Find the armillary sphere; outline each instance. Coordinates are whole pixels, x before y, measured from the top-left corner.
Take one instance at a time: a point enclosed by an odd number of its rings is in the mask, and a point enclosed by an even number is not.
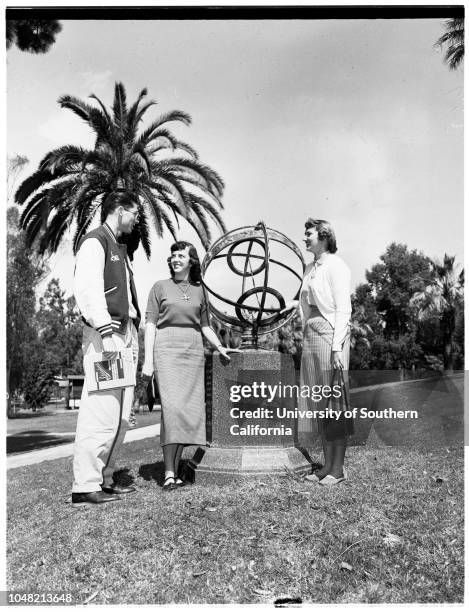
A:
[[[295,314],[293,310],[283,313],[286,301],[279,289],[288,285],[278,272],[293,278],[296,292],[287,299],[298,299],[305,265],[303,257],[297,245],[283,234],[268,227],[261,221],[257,225],[238,228],[225,234],[213,244],[206,254],[201,266],[203,284],[211,296],[219,300],[230,309],[231,313],[221,310],[210,301],[210,310],[213,316],[228,327],[243,332],[243,347],[250,345],[257,347],[258,336],[278,329],[290,321]],[[219,259],[226,259],[227,268],[233,273],[234,278],[242,278],[240,293],[238,299],[231,299],[220,294],[206,283],[207,271],[212,262]],[[280,253],[275,259],[271,255],[271,247],[287,249],[289,255],[294,254],[297,259],[297,270],[287,264],[288,258]],[[273,287],[269,284],[272,280],[273,267],[277,268],[277,282],[280,286]]]

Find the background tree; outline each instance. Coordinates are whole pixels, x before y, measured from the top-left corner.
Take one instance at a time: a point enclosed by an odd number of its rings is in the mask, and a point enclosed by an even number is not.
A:
[[[46,360],[54,376],[65,376],[69,374],[82,374],[82,351],[81,347],[82,331],[81,318],[73,297],[65,298],[65,292],[61,288],[58,279],[53,278],[48,284],[43,296],[39,300],[40,307],[37,314],[38,332],[39,339],[46,351]]]
[[[412,319],[409,302],[416,288],[416,279],[419,279],[419,288],[423,288],[431,277],[431,267],[429,258],[414,250],[410,252],[405,244],[391,243],[380,258],[381,262],[372,266],[371,270],[366,270],[367,290],[372,297],[376,312],[374,316],[375,322],[382,326],[384,338],[396,338],[410,331]]]
[[[34,19],[16,20],[6,19],[6,46],[8,50],[14,45],[22,51],[38,54],[39,53],[47,53],[55,42],[57,34],[61,31],[62,27],[58,20],[44,20]]]
[[[441,334],[444,370],[452,371],[454,367],[454,360],[456,323],[464,308],[464,271],[459,269],[455,264],[455,257],[445,254],[442,262],[435,260],[432,264],[433,275],[430,281],[422,291],[417,291],[410,301],[410,306],[416,308],[418,321],[438,320]]]
[[[48,153],[40,163],[37,171],[22,183],[16,193],[16,203],[25,206],[20,223],[27,235],[28,245],[36,244],[40,253],[56,251],[67,229],[73,223],[77,224],[72,247],[76,253],[79,242],[100,210],[103,197],[116,188],[127,188],[139,198],[140,219],[127,240],[130,255],[136,249],[140,241],[148,258],[151,252],[150,239],[150,224],[156,229],[157,235],[161,237],[165,226],[175,238],[179,218],[183,218],[194,228],[205,247],[210,244],[211,234],[208,219],[212,219],[221,230],[226,230],[220,212],[224,184],[220,176],[208,166],[199,161],[197,153],[192,147],[176,138],[166,127],[167,123],[174,121],[190,125],[191,117],[183,111],[173,111],[163,114],[139,134],[138,128],[144,114],[155,102],[143,102],[148,90],[143,89],[134,104],[127,106],[125,87],[116,82],[112,109],[108,110],[100,99],[93,95],[94,106],[72,96],[62,96],[59,100],[61,107],[69,109],[86,122],[96,136],[94,149],[88,150],[72,145],[66,145]]]
[[[276,332],[277,339],[276,348],[279,352],[293,355],[293,359],[295,364],[295,368],[299,370],[301,363],[303,330],[301,318],[300,314],[298,312],[287,324],[278,330]]]
[[[219,338],[223,346],[230,348],[239,348],[241,341],[241,333],[234,330],[229,327],[212,316],[211,319],[211,325],[214,330]],[[207,342],[206,347],[208,350],[210,346]]]
[[[145,331],[143,327],[139,329],[138,336],[139,351],[136,375],[136,384],[134,394],[134,399],[133,408],[136,413],[140,412],[140,407],[147,404],[147,391],[148,381],[142,379],[141,373],[145,356],[144,343],[144,337]]]
[[[17,155],[8,156],[7,161],[7,197],[9,205],[13,203],[12,201],[14,189],[19,175],[25,167],[29,162],[28,158],[24,156],[16,154]]]
[[[399,369],[403,378],[406,370],[435,368],[439,369],[444,366],[440,357],[441,335],[438,321],[434,319],[418,319],[415,308],[411,306],[411,299],[415,292],[421,291],[432,282],[434,271],[431,260],[422,253],[409,250],[406,245],[391,243],[380,258],[380,262],[374,265],[366,274],[367,282],[358,286],[352,298],[353,309],[352,324],[357,317],[355,324],[355,337],[364,323],[371,328],[366,335],[369,345],[361,340],[352,347],[350,365],[351,370],[390,370]]]
[[[7,371],[7,390],[8,394],[7,413],[9,417],[14,416],[14,404],[11,399],[22,391],[28,364],[35,363],[39,357],[35,353],[34,348],[37,338],[37,332],[35,316],[36,289],[39,283],[44,277],[47,271],[44,261],[31,253],[26,247],[24,233],[18,230],[18,212],[16,208],[9,208],[7,212],[7,298],[6,303],[7,349],[6,353]]]
[[[22,384],[21,386],[24,400],[24,407],[35,411],[39,408],[42,408],[49,400],[52,394],[55,384],[53,363],[51,363],[51,353],[46,350],[46,347],[41,340],[37,337],[32,340],[30,347],[30,358],[25,363]]]
[[[7,354],[9,362],[9,383],[13,392],[20,393],[24,401],[24,407],[36,410],[48,402],[55,387],[55,378],[82,372],[81,328],[80,317],[73,297],[66,298],[57,279],[52,279],[48,284],[43,295],[39,300],[39,308],[36,310],[36,296],[37,285],[44,275],[34,276],[34,270],[28,265],[23,265],[32,254],[22,245],[21,251],[23,256],[20,260],[22,276],[15,268],[15,273],[8,283],[8,306],[11,314],[8,318],[8,341]],[[20,288],[15,279],[25,285]],[[29,271],[29,276],[25,277],[25,271]],[[14,416],[11,409],[8,416]],[[18,305],[21,316],[17,313]],[[20,295],[23,301],[17,300]]]
[[[370,339],[373,333],[371,326],[367,323],[365,304],[357,304],[355,299],[352,303],[352,312],[350,324],[351,328],[351,348],[354,348],[361,344],[368,348],[371,346]]]
[[[462,62],[464,58],[464,17],[458,17],[445,21],[446,32],[439,38],[435,44],[435,46],[442,47],[447,45],[444,61],[449,65],[450,69],[455,70]]]

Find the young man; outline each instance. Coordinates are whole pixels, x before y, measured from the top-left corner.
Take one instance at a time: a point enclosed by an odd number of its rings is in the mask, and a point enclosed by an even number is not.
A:
[[[138,328],[140,316],[133,276],[125,245],[116,241],[122,233],[131,233],[137,220],[138,211],[137,201],[125,190],[116,190],[108,195],[102,204],[105,223],[84,236],[79,246],[76,261],[74,284],[74,294],[85,324],[83,331],[83,354],[106,352],[111,359],[121,348],[131,347],[136,368],[138,353]],[[73,466],[72,503],[101,503],[120,500],[123,494],[135,491],[134,487],[124,486],[113,481],[115,457],[124,438],[133,401],[134,387],[101,391],[88,394],[85,379],[78,417]]]

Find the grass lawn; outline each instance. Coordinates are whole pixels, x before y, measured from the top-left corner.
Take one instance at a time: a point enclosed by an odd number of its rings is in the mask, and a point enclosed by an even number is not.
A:
[[[60,459],[9,471],[7,552],[8,556],[8,590],[73,593],[73,603],[111,604],[226,603],[271,603],[282,597],[299,598],[305,603],[463,602],[463,445],[438,446],[429,451],[412,448],[356,446],[348,450],[349,481],[329,490],[291,477],[243,480],[222,485],[193,485],[167,494],[161,491],[162,455],[157,439],[147,439],[123,445],[119,464],[130,469],[139,490],[122,501],[101,506],[70,505],[71,459]]]

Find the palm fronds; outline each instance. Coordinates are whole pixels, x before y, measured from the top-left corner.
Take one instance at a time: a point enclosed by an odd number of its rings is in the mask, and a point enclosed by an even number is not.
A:
[[[435,44],[435,46],[442,47],[447,45],[444,61],[449,65],[450,69],[455,70],[462,62],[464,58],[464,18],[453,18],[446,21],[445,26],[447,31],[439,38]]]
[[[144,114],[155,102],[145,102],[146,89],[141,90],[135,102],[128,105],[124,84],[115,83],[113,107],[109,110],[95,94],[90,94],[91,104],[71,95],[61,96],[58,101],[61,106],[72,111],[90,127],[96,136],[95,147],[89,150],[75,145],[65,145],[47,153],[41,161],[37,170],[20,185],[15,195],[16,202],[25,207],[21,220],[29,245],[36,244],[40,251],[56,252],[68,226],[77,223],[72,246],[76,252],[81,239],[99,212],[103,198],[114,189],[124,187],[135,193],[140,201],[141,214],[140,221],[135,227],[135,234],[126,239],[130,253],[140,244],[150,258],[150,227],[154,227],[158,236],[162,236],[165,226],[176,239],[179,217],[183,217],[195,229],[204,245],[208,247],[211,237],[210,219],[220,230],[226,230],[221,214],[224,183],[221,177],[209,166],[200,162],[196,150],[190,145],[176,138],[165,125],[174,121],[189,125],[192,119],[186,112],[178,110],[163,113],[139,134],[138,128]]]

